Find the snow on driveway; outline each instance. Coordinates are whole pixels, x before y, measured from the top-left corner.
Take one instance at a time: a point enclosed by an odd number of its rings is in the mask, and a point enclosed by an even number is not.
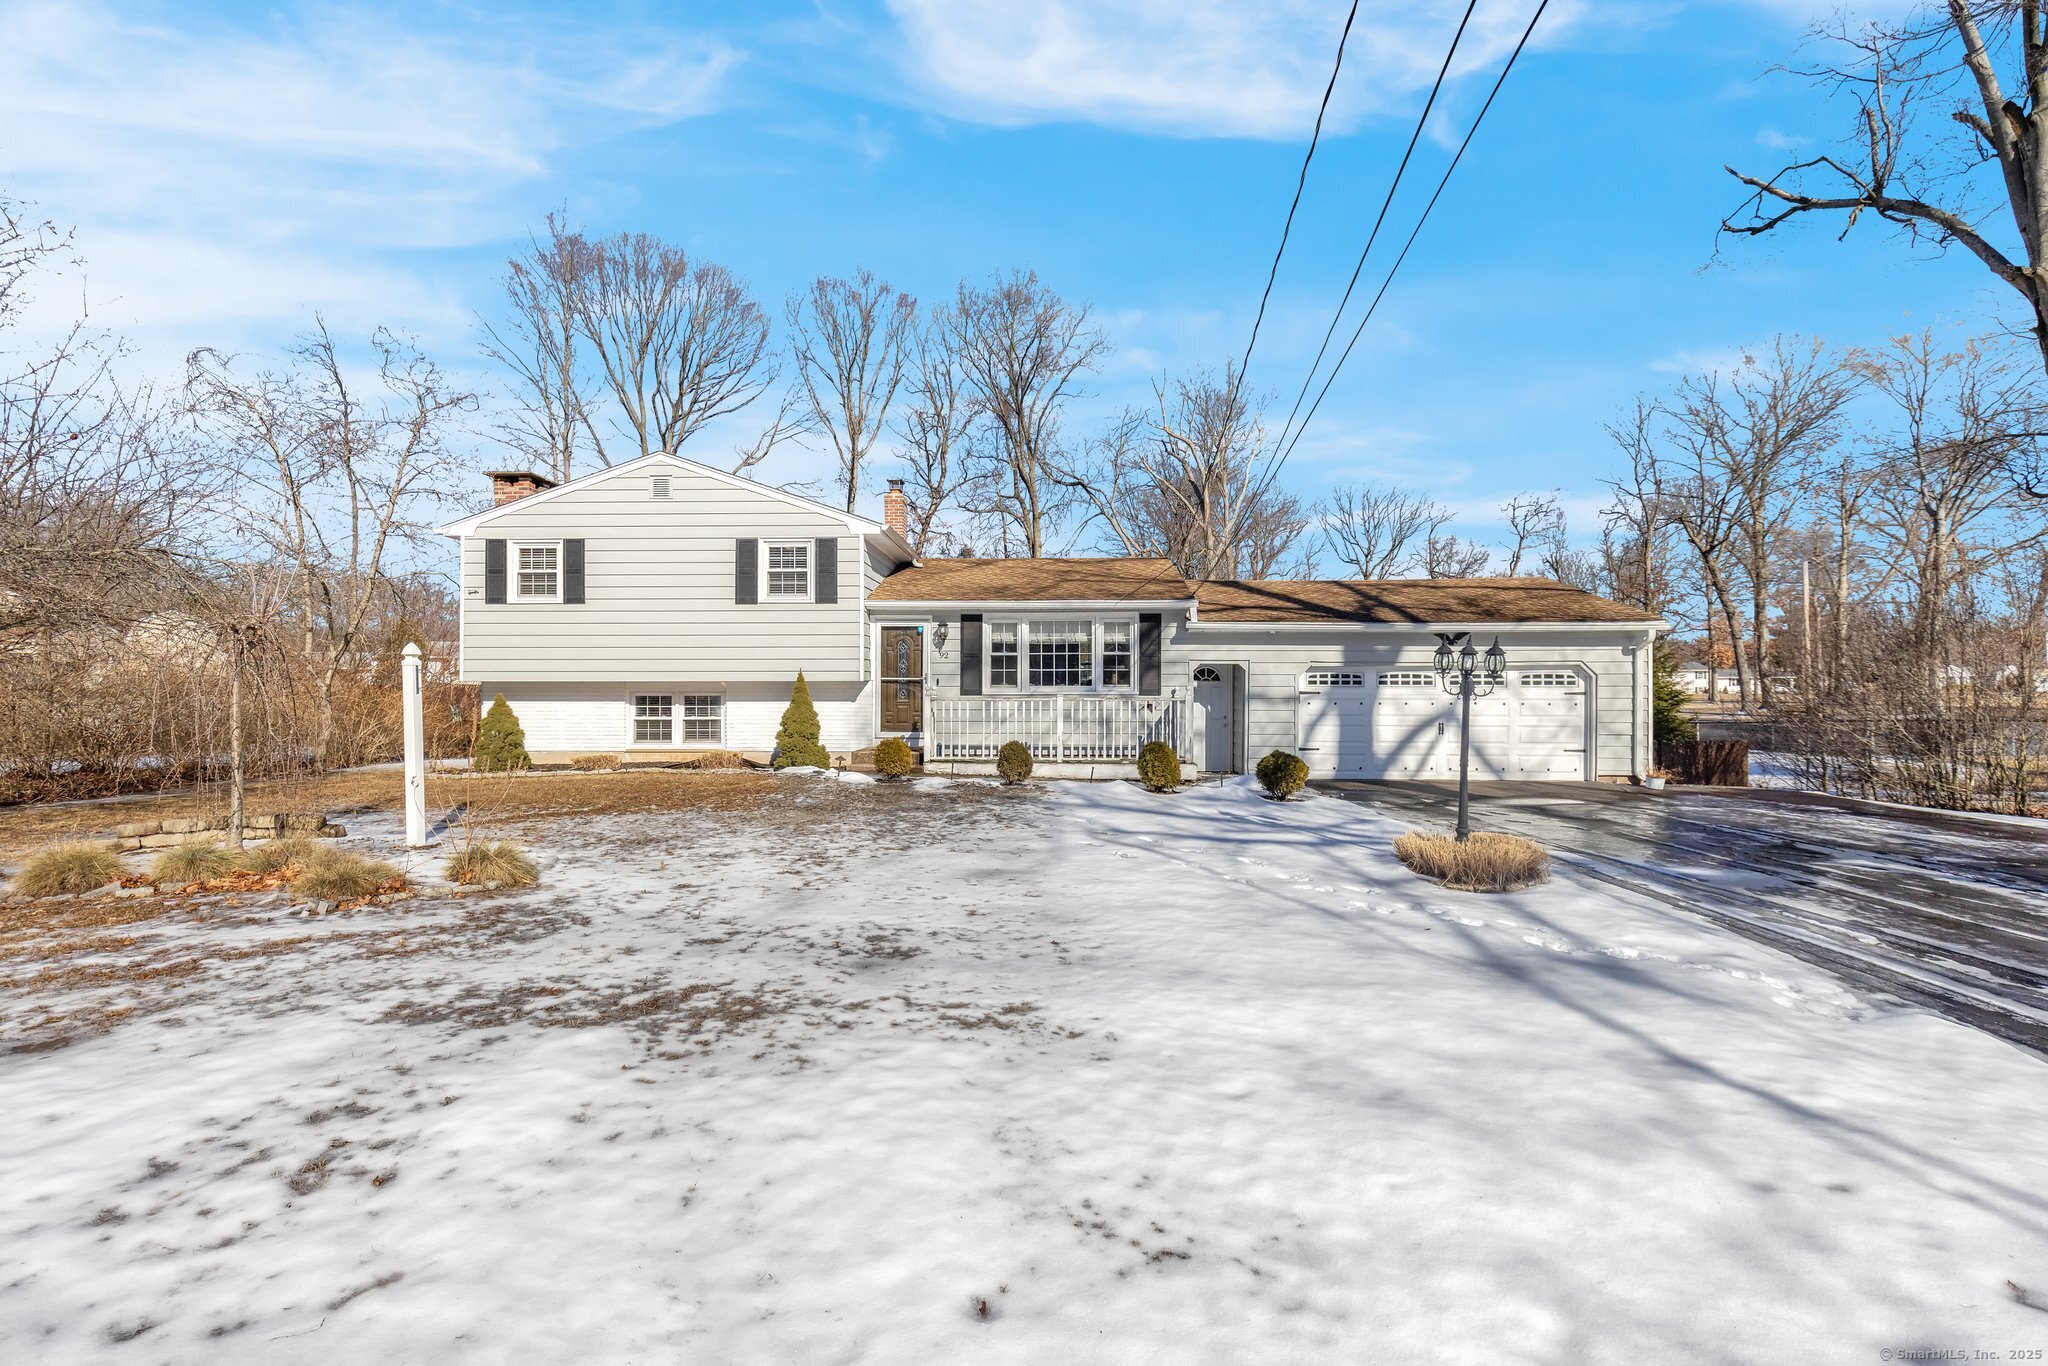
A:
[[[0,1057],[0,1357],[15,1361],[1444,1362],[1877,1361],[1881,1350],[2041,1348],[2048,1336],[2048,1072],[2036,1058],[1925,1014],[1871,1011],[1818,972],[1657,904],[1570,881],[1507,897],[1456,896],[1416,882],[1384,852],[1395,825],[1334,799],[1271,805],[1239,785],[1158,798],[1121,784],[1030,791],[787,780],[757,809],[535,824],[546,882],[523,895],[419,902],[306,922],[274,907],[136,925],[80,957],[69,993],[0,991],[0,1039],[47,1046]],[[92,970],[127,956],[190,961],[208,965],[123,983]]]

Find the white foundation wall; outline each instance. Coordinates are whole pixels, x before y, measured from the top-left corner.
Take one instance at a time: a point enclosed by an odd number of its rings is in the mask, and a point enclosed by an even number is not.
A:
[[[527,751],[539,762],[554,762],[589,753],[660,754],[712,748],[768,753],[790,697],[790,685],[650,681],[642,684],[483,683],[482,694],[486,707],[495,695],[502,694],[525,730]],[[874,744],[874,702],[871,688],[859,684],[811,683],[825,747],[835,753],[847,753]],[[672,694],[676,699],[675,744],[634,745],[632,697],[637,693]],[[724,739],[716,745],[682,741],[681,696],[714,692],[724,698]]]

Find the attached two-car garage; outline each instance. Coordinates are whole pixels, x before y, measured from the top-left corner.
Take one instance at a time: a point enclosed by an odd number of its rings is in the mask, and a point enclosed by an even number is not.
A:
[[[1297,705],[1298,748],[1313,776],[1367,779],[1450,779],[1458,772],[1460,699],[1448,694],[1430,669],[1331,668],[1310,670],[1302,676]],[[1507,682],[1472,702],[1471,771],[1475,779],[1580,780],[1587,777],[1589,690],[1585,675],[1575,667],[1510,668]]]

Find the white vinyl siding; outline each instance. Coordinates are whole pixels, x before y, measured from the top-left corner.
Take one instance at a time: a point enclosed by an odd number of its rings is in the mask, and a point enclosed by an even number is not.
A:
[[[780,685],[785,699],[799,669],[814,686],[827,682],[856,683],[865,675],[865,610],[853,591],[871,557],[861,535],[827,512],[792,505],[765,489],[755,490],[672,465],[672,497],[651,499],[647,475],[599,479],[527,510],[514,503],[463,538],[463,675],[467,681],[609,684],[617,719],[607,748],[625,744],[623,709],[636,690],[683,692],[683,684],[728,685]],[[741,538],[814,547],[819,537],[837,538],[839,601],[817,604],[810,597],[752,604],[735,601],[736,541]],[[585,603],[519,602],[514,597],[517,543],[558,543],[563,538],[585,539]],[[507,540],[507,603],[484,602],[485,540]],[[756,550],[762,567],[769,559],[765,543]]]
[[[624,753],[646,762],[648,751],[723,748],[763,757],[773,748],[774,738],[791,693],[786,683],[728,684],[718,693],[710,683],[652,684],[626,691],[613,684],[482,681],[486,697],[502,691],[527,735],[527,750],[541,762],[564,762],[583,754]],[[823,742],[833,754],[846,754],[874,743],[873,689],[849,683],[813,683],[813,699],[820,716]],[[666,694],[672,700],[674,739],[672,744],[635,743],[637,698]],[[718,725],[719,734],[713,739],[691,738],[691,726]],[[693,703],[702,711],[705,703],[716,703],[717,717],[690,714]]]

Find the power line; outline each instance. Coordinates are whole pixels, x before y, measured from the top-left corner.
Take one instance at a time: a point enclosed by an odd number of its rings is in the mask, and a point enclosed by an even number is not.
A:
[[[1309,167],[1319,142],[1321,130],[1341,68],[1346,45],[1358,11],[1358,0],[1353,0],[1342,31],[1333,68],[1319,107],[1310,142],[1302,163],[1295,192],[1284,222],[1279,245],[1275,253],[1248,343],[1238,371],[1239,385],[1249,364],[1297,211],[1302,198]]]
[[[1548,0],[1540,0],[1536,11],[1492,87],[1485,101],[1375,296],[1301,423],[1270,469],[1261,491],[1269,487],[1302,435],[1345,363],[1414,244],[1513,67],[1526,46],[1548,4]]]
[[[1366,243],[1359,256],[1341,299],[1279,437],[1279,444],[1285,442],[1324,358],[1331,340],[1359,280],[1368,257],[1383,226],[1436,100],[1441,91],[1464,34],[1475,11],[1478,0],[1469,0],[1468,6],[1452,39],[1404,153],[1394,175]]]

